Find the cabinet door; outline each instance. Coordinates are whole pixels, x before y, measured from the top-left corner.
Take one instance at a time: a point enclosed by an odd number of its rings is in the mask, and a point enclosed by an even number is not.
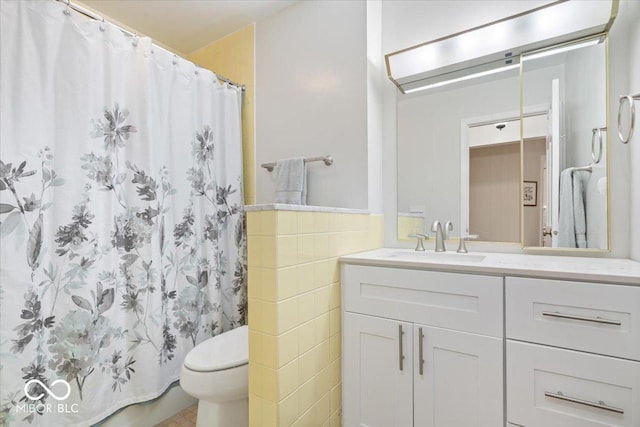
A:
[[[414,374],[414,402],[415,426],[426,427],[483,427],[504,425],[503,396],[503,340],[496,338],[432,327],[414,325]],[[422,345],[422,363],[420,355]]]
[[[413,427],[413,391],[412,324],[364,315],[345,313],[343,320],[343,426],[392,427]],[[401,367],[401,356],[404,356]]]

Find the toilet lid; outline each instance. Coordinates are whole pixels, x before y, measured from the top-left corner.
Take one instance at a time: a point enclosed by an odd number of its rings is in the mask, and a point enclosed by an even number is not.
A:
[[[248,326],[243,326],[208,339],[202,342],[189,352],[185,358],[184,364],[187,368],[195,371],[208,372],[227,369],[239,366],[248,363]]]

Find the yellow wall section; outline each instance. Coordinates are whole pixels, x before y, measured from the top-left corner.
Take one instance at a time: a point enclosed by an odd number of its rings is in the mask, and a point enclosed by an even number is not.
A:
[[[255,25],[251,24],[227,36],[189,54],[187,58],[200,66],[211,70],[237,83],[245,85],[242,112],[243,130],[243,158],[244,190],[245,204],[255,204],[255,171],[254,96],[255,92],[254,81],[254,33]]]
[[[398,215],[398,240],[409,240],[409,235],[419,233],[424,233],[427,231],[424,227],[424,217],[420,217],[411,215],[404,215],[400,213]]]
[[[251,427],[317,426],[340,427],[341,381],[341,306],[338,257],[346,254],[383,247],[383,217],[378,215],[272,210],[268,211],[249,211],[247,218],[248,235],[249,353],[249,415]]]

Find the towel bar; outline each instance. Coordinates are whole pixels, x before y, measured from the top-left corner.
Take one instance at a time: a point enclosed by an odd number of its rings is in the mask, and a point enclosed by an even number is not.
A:
[[[592,129],[591,153],[593,162],[593,164],[598,164],[602,158],[603,144],[602,131],[607,131],[607,127],[603,127],[597,128]],[[595,143],[596,133],[599,138],[599,149],[597,157],[595,151]]]
[[[635,125],[635,105],[633,101],[640,100],[640,93],[637,94],[622,96],[619,97],[618,124],[618,135],[620,139],[623,144],[627,144],[631,138],[633,134]],[[621,131],[622,112],[622,108],[626,100],[630,105],[629,107],[630,125],[628,133],[625,139]]]
[[[305,163],[320,161],[324,162],[325,166],[329,166],[333,163],[333,159],[332,156],[328,155],[327,156],[309,157],[305,158]],[[273,171],[277,163],[273,162],[271,163],[265,163],[261,164],[261,167],[265,168],[269,172]]]

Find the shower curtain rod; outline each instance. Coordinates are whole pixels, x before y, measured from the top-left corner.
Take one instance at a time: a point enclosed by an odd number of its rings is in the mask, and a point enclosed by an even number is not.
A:
[[[71,9],[78,13],[97,21],[108,22],[130,37],[138,37],[137,33],[128,30],[110,21],[106,21],[104,17],[97,15],[89,10],[74,3],[69,0],[54,0],[64,4]],[[213,72],[218,80],[241,89],[244,94],[245,91],[245,86],[235,82],[230,79]],[[167,49],[155,43],[151,43],[156,47],[165,51],[188,62],[193,63],[182,56],[170,51]],[[198,65],[194,63],[198,67]]]

